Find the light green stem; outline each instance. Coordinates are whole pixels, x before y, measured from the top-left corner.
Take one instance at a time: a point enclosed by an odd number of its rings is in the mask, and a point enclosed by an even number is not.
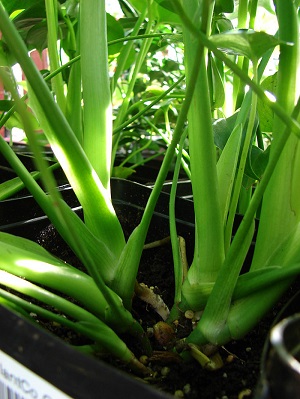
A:
[[[224,258],[224,242],[222,224],[219,203],[215,148],[213,138],[211,114],[211,107],[207,80],[206,57],[200,57],[196,51],[195,38],[188,30],[184,28],[185,59],[187,82],[190,83],[190,70],[195,60],[199,58],[200,71],[198,79],[194,81],[195,91],[189,112],[188,121],[190,160],[196,223],[196,234],[194,259],[188,274],[189,282],[206,281],[214,281]],[[207,21],[202,28],[205,33],[210,23],[210,8],[206,9],[207,15],[201,14],[201,7],[191,0],[183,2],[188,16],[194,23],[199,24],[202,19],[202,24]]]
[[[59,58],[58,53],[58,34],[57,36],[58,26],[57,17],[58,13],[57,4],[57,0],[45,0],[46,12],[47,19],[48,39],[48,47],[50,67],[50,72],[57,70],[60,66]],[[61,73],[51,79],[52,86],[59,106],[63,113],[65,113],[66,103],[64,92],[64,84]]]
[[[108,191],[110,183],[112,132],[112,109],[109,76],[108,71],[107,33],[106,22],[105,1],[91,0],[89,2],[85,1],[81,1],[80,8],[80,38],[82,77],[84,111],[83,115],[84,119],[84,136],[83,145],[85,152],[104,186]]]

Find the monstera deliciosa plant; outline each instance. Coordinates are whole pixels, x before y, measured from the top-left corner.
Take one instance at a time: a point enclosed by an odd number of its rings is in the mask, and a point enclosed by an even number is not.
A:
[[[275,35],[254,31],[258,2],[222,0],[119,1],[123,9],[135,13],[135,22],[127,36],[112,42],[107,39],[107,25],[113,24],[105,11],[105,0],[58,2],[54,0],[46,0],[44,23],[48,32],[48,48],[51,73],[45,80],[28,55],[25,33],[16,22],[23,12],[17,2],[1,1],[0,14],[0,28],[2,33],[1,78],[13,101],[13,110],[20,116],[42,178],[45,191],[36,182],[4,140],[0,138],[0,149],[68,245],[82,262],[86,271],[81,271],[53,256],[36,243],[5,233],[0,233],[0,302],[28,316],[33,313],[57,322],[91,339],[90,352],[104,349],[141,374],[150,374],[151,370],[139,361],[121,338],[125,332],[140,341],[145,354],[151,353],[149,341],[141,325],[132,314],[132,297],[146,288],[136,282],[139,264],[152,214],[174,154],[177,158],[170,201],[170,231],[174,262],[175,289],[173,309],[164,315],[165,323],[171,325],[188,309],[202,314],[194,330],[182,340],[179,353],[184,360],[194,355],[204,365],[214,367],[214,360],[200,350],[204,344],[223,345],[231,340],[240,338],[253,328],[272,305],[278,300],[300,271],[299,118],[299,38],[298,3],[291,0],[274,0],[275,11],[279,29]],[[143,117],[145,110],[162,103],[185,76],[185,92],[174,127],[167,125],[172,134],[160,171],[140,222],[127,241],[111,201],[110,182],[113,160],[125,127]],[[180,41],[184,52],[184,76],[149,102],[141,102],[140,111],[127,119],[133,87],[128,88],[114,118],[111,95],[128,65],[135,81],[156,37]],[[174,200],[176,193],[176,179],[182,158],[187,164],[192,183],[195,218],[195,245],[192,263],[187,266],[181,238],[177,238]],[[43,130],[52,149],[83,209],[83,220],[61,198],[51,171],[45,162],[34,129],[32,114]],[[270,95],[270,85],[262,85],[266,67],[275,47],[280,49],[278,70],[272,78],[277,90]],[[28,92],[25,99],[19,97],[11,70],[12,59],[19,63],[26,77]],[[260,221],[250,270],[240,273],[253,238],[256,217]],[[69,40],[69,61],[62,65],[58,50],[58,39]],[[110,46],[118,44],[114,51],[117,66],[113,77],[109,69],[108,54]],[[234,216],[242,208],[244,217],[234,237],[232,233]],[[233,29],[226,13],[232,13],[236,7],[240,29]],[[232,103],[232,115],[219,119],[229,95]],[[138,42],[135,64],[127,61]],[[230,96],[224,86],[231,80],[233,90]],[[262,132],[268,132],[268,149],[265,143]],[[151,118],[144,118],[155,131]],[[168,33],[160,29],[168,25]],[[178,347],[175,338],[172,350]],[[265,111],[270,116],[266,124]]]

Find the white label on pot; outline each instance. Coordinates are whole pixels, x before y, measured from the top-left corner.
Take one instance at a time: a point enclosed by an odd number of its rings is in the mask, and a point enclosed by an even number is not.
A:
[[[71,397],[67,395],[48,382],[43,379],[33,372],[0,350],[0,399],[71,399]]]

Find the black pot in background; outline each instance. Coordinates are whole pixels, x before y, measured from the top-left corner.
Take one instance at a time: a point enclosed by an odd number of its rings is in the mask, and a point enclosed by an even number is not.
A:
[[[29,172],[36,171],[36,167],[34,162],[34,158],[30,149],[27,145],[23,144],[16,145],[16,144],[12,147],[15,153]],[[17,177],[17,175],[5,158],[0,152],[0,183],[4,182],[10,179]],[[57,183],[59,186],[68,183],[64,173],[62,169],[58,166],[53,172]],[[47,161],[50,166],[56,163],[55,156],[50,148],[45,148],[43,152],[44,157]],[[30,194],[25,188],[16,193],[15,197],[21,197]]]
[[[255,399],[295,399],[299,397],[300,393],[300,291],[298,291],[284,307],[275,319],[265,343],[261,361],[260,374],[260,378],[256,392]]]

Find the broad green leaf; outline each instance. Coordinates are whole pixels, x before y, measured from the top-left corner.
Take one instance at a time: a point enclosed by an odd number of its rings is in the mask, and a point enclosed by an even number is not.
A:
[[[112,177],[122,178],[125,179],[132,175],[134,172],[135,174],[135,170],[131,168],[120,166],[114,166],[112,172]]]
[[[230,31],[231,30],[233,29],[233,25],[231,20],[229,19],[224,17],[224,15],[220,15],[222,16],[217,16],[213,18],[214,23],[213,25],[214,29],[212,33],[212,34]]]
[[[176,14],[176,9],[174,7],[172,0],[155,0],[160,6]]]
[[[227,118],[221,118],[217,120],[214,121],[213,126],[214,142],[217,148],[221,149],[222,150],[225,146],[228,139],[235,126],[236,121],[238,113],[236,113],[231,116]]]
[[[216,0],[215,5],[215,9],[214,9],[216,14],[223,13],[232,13],[234,10],[234,0]]]
[[[47,40],[48,30],[46,20],[44,20],[40,22],[33,25],[28,31],[24,39],[27,45],[28,49],[36,49],[41,53],[47,46]]]
[[[2,0],[2,3],[4,7],[8,13],[9,14],[17,10],[29,10],[29,11],[35,8],[33,7],[44,8],[45,10],[44,1],[45,0],[25,0],[21,1],[17,0]]]
[[[268,163],[269,157],[269,147],[264,151],[257,147],[253,145],[250,149],[249,154],[245,168],[245,174],[249,177],[255,180],[259,180],[264,172],[265,169]]]
[[[119,39],[124,37],[124,31],[122,26],[114,17],[107,13],[107,36],[108,42]],[[119,43],[112,45],[108,46],[108,53],[110,56],[119,53],[123,45],[123,43]]]
[[[274,114],[273,112],[268,105],[267,105],[260,99],[258,99],[257,109],[258,111],[260,127],[262,132],[269,132],[269,133],[273,131],[273,124]],[[275,95],[275,94],[277,90],[277,73],[274,74],[270,76],[269,76],[261,82],[261,87],[265,90],[273,95]]]
[[[153,17],[157,22],[162,24],[166,23],[175,24],[181,24],[181,22],[180,17],[169,9],[166,8],[166,4],[169,8],[172,7],[171,2],[172,1],[160,0],[154,0],[156,1],[152,2],[151,8],[151,12],[153,16]],[[144,11],[148,6],[148,1],[146,0],[130,0],[131,5],[132,4],[134,8],[140,12]],[[163,6],[159,4],[161,2],[159,1],[163,1]]]
[[[266,51],[274,47],[281,42],[273,36],[269,35],[264,32],[256,32],[252,30],[239,29],[237,30],[233,30],[223,33],[216,35],[212,35],[210,38],[211,41],[221,49],[226,52],[230,54],[246,56],[248,58],[252,60],[257,60],[261,58]]]

